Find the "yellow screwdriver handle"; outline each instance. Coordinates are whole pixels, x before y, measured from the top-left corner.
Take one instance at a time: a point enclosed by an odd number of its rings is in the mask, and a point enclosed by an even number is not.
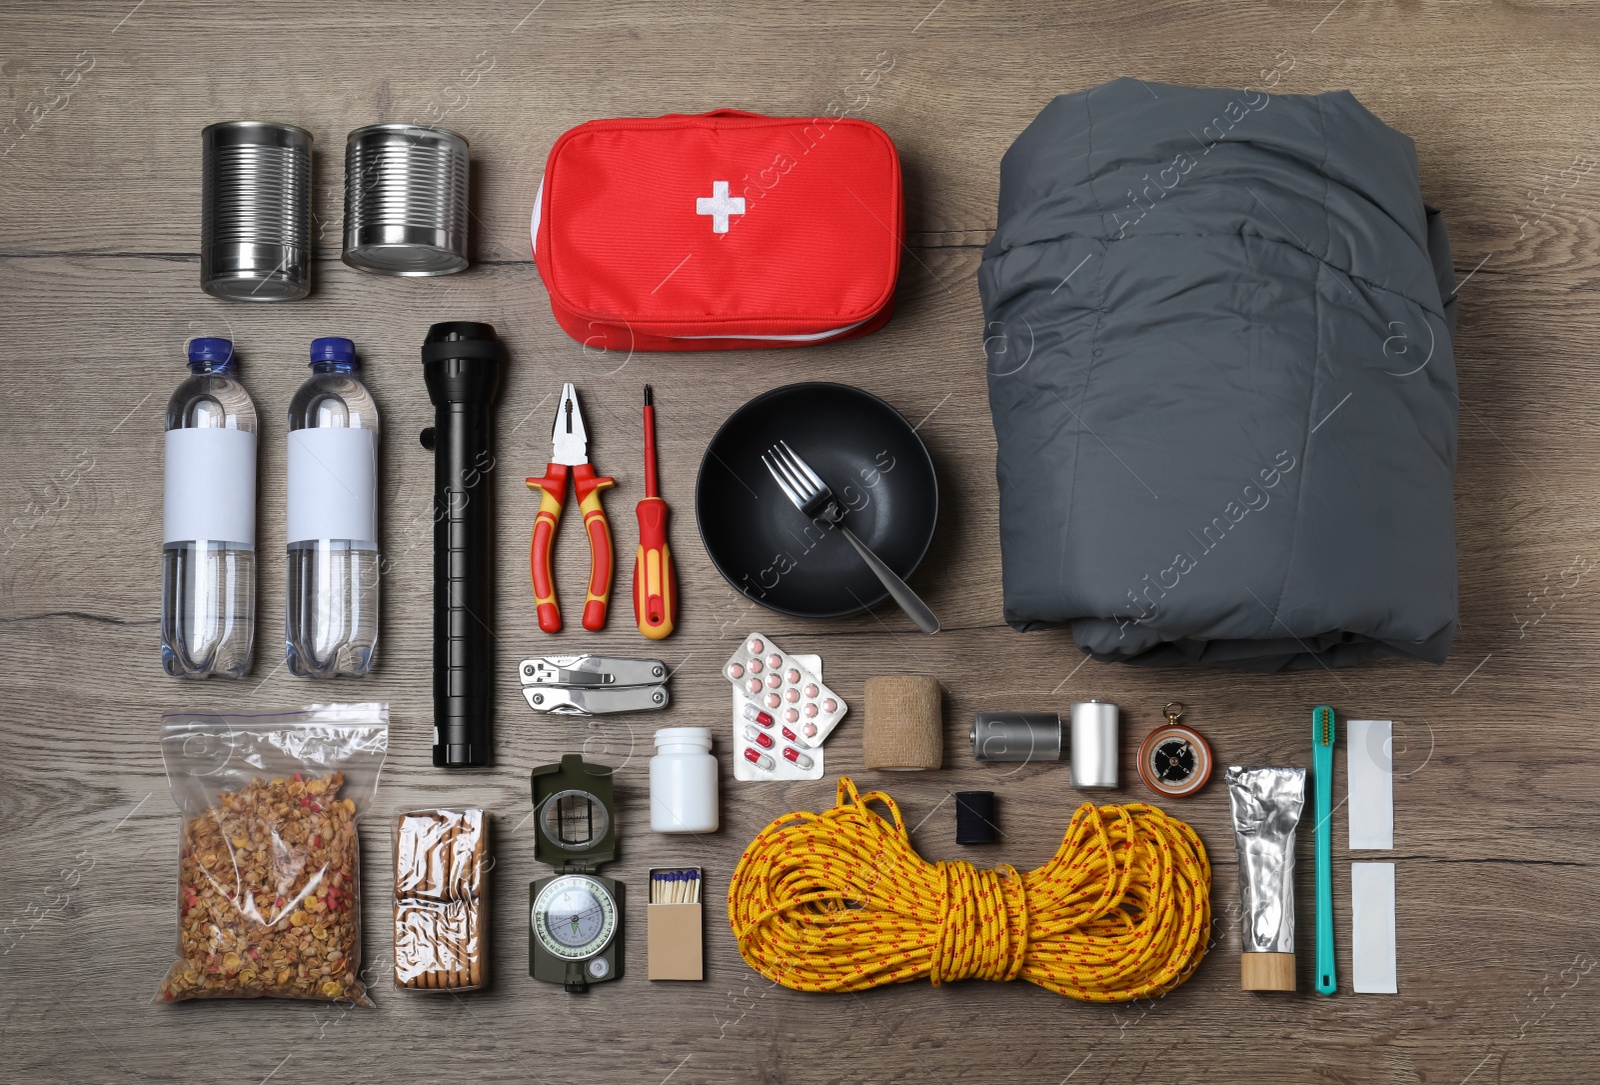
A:
[[[666,535],[668,507],[660,497],[646,497],[639,502],[636,509],[640,538],[635,562],[633,599],[636,621],[641,634],[652,640],[662,640],[673,632],[676,612],[676,591],[675,574]]]

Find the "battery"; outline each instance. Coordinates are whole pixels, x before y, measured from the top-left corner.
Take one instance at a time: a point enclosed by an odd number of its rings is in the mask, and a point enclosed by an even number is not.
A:
[[[1073,786],[1082,789],[1114,789],[1118,786],[1119,712],[1115,704],[1093,700],[1074,704],[1070,708],[1071,734],[1071,774]]]
[[[986,712],[976,714],[970,735],[974,758],[979,761],[1020,762],[1060,760],[1062,748],[1062,720],[1057,714],[1043,712]]]

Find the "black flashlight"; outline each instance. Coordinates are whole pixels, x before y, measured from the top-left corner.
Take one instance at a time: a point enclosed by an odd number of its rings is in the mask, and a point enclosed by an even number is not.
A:
[[[434,540],[434,705],[433,764],[444,768],[490,764],[493,693],[493,657],[494,409],[508,352],[490,324],[459,321],[432,324],[421,351],[425,379],[435,411],[435,426],[421,432],[422,445],[435,453]]]

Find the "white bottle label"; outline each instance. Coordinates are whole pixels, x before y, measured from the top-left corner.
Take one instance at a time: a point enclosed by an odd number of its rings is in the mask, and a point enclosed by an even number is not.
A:
[[[377,435],[373,430],[342,427],[323,427],[294,430],[288,433],[287,540],[290,545],[322,539],[355,541],[362,548],[376,549],[376,463]]]
[[[163,543],[199,541],[224,542],[253,551],[255,543],[256,434],[232,428],[185,428],[168,430],[165,435]]]

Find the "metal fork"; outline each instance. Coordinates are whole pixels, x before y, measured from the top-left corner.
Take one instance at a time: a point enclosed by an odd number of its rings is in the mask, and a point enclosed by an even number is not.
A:
[[[808,518],[820,517],[838,529],[889,592],[892,598],[923,632],[931,634],[941,630],[937,617],[906,583],[865,545],[843,522],[844,509],[829,487],[801,457],[781,440],[762,456],[762,461],[789,500]]]

